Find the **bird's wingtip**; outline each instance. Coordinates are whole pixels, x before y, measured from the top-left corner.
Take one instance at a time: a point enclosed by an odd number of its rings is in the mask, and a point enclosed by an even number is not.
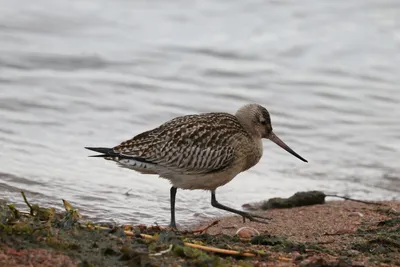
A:
[[[112,148],[98,147],[83,147],[86,149],[100,153],[107,154],[109,154],[113,152],[113,149]]]

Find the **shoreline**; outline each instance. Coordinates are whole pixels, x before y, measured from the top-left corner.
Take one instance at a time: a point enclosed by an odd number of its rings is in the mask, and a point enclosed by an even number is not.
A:
[[[31,224],[47,225],[48,228],[33,231],[24,225],[5,223],[5,206],[0,209],[0,265],[13,266],[24,266],[28,262],[33,266],[107,266],[137,266],[147,263],[151,266],[159,266],[162,262],[166,266],[202,266],[208,262],[215,266],[322,266],[387,266],[400,266],[400,201],[378,201],[385,206],[370,205],[351,201],[337,200],[314,205],[252,212],[273,218],[267,225],[248,221],[244,224],[240,216],[223,216],[218,218],[203,220],[199,223],[180,226],[181,233],[166,231],[157,226],[108,229],[108,231],[82,229],[73,227],[77,220],[66,221],[67,215],[71,217],[73,209],[48,221],[44,218],[32,218]],[[239,251],[248,251],[257,256],[251,257],[233,256],[203,251],[182,246],[182,241],[206,246]],[[139,228],[145,234],[156,236],[164,240],[149,240],[124,234],[123,230],[135,231]],[[184,233],[184,229],[195,229],[204,227],[216,220],[220,220],[217,224],[211,227],[204,233]],[[240,232],[239,237],[234,233],[242,227],[248,227]],[[251,229],[256,229],[257,234]],[[65,227],[67,221],[69,225]]]

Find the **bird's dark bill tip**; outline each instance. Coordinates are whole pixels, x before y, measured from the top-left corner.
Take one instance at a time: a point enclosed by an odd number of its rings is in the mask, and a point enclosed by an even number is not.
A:
[[[293,150],[287,145],[279,138],[273,133],[272,133],[269,139],[288,152],[298,158],[304,162],[308,163],[308,161],[302,157]]]

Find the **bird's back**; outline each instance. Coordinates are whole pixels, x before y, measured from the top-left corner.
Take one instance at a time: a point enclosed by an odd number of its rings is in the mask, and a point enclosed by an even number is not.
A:
[[[233,162],[235,155],[235,144],[234,140],[239,136],[247,136],[247,133],[241,125],[235,116],[227,113],[204,113],[206,114],[190,115],[178,117],[167,122],[152,130],[141,133],[129,140],[123,142],[112,149],[123,157],[132,157],[139,161],[145,162],[155,169],[155,173],[166,172],[189,175],[194,174],[205,174],[222,170],[228,167]]]

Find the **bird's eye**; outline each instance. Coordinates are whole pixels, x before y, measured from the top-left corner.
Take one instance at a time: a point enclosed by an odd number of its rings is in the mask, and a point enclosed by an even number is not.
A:
[[[266,125],[266,120],[264,119],[260,119],[260,122],[262,125]]]

